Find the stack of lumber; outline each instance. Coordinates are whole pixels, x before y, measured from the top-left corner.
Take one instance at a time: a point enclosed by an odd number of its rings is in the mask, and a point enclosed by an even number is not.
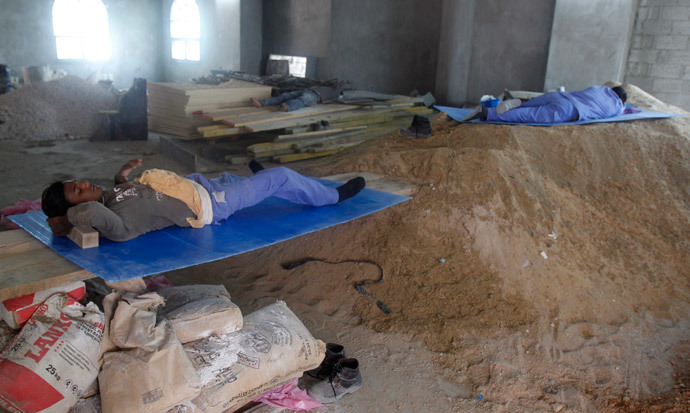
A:
[[[255,83],[233,79],[219,85],[209,85],[186,83],[167,83],[147,82],[147,101],[149,130],[172,135],[184,139],[197,139],[202,137],[197,130],[200,127],[212,125],[212,121],[202,118],[193,116],[194,111],[201,113],[220,109],[235,108],[246,106],[250,98],[264,99],[270,97],[272,87],[260,85]]]
[[[413,98],[402,96],[392,96],[391,99],[372,103],[359,101],[355,104],[334,103],[330,104],[321,104],[291,112],[277,112],[275,108],[234,108],[212,111],[202,111],[195,114],[199,117],[215,124],[198,127],[199,134],[205,138],[212,138],[259,133],[273,133],[275,137],[272,142],[260,143],[248,146],[246,154],[228,157],[230,163],[241,163],[250,159],[267,160],[282,163],[329,155],[381,134],[390,132],[402,127],[409,126],[413,116],[431,114],[432,110],[424,106],[414,106],[422,102],[422,98]],[[328,121],[330,129],[318,130],[318,126],[324,121]]]

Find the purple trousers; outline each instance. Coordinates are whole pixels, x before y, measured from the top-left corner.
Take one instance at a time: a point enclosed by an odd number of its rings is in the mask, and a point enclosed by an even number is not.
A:
[[[208,191],[211,198],[213,209],[213,225],[226,218],[238,210],[255,205],[267,198],[272,196],[287,200],[297,204],[313,206],[323,206],[337,203],[339,195],[336,189],[324,185],[312,178],[304,176],[290,169],[283,167],[279,167],[260,171],[250,177],[239,177],[226,172],[213,179],[208,179],[197,172],[186,177],[200,184]]]

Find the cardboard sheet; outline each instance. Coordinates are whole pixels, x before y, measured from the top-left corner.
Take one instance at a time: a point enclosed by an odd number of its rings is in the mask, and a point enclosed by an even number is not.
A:
[[[40,211],[11,216],[11,220],[62,256],[94,274],[110,282],[119,282],[133,278],[151,275],[213,261],[250,251],[356,219],[406,201],[409,197],[377,191],[365,188],[360,194],[339,204],[320,207],[301,206],[276,198],[269,198],[254,206],[237,212],[219,225],[210,225],[200,229],[173,227],[145,234],[128,242],[113,242],[101,237],[99,248],[81,249],[66,237],[54,237],[46,221],[46,216]],[[336,182],[320,179],[325,185],[334,187],[341,184]]]

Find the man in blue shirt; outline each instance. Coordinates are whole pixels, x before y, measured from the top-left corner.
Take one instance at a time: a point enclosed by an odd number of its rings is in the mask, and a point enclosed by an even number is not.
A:
[[[477,118],[488,121],[519,123],[539,123],[543,124],[568,122],[581,120],[600,119],[617,116],[623,113],[627,96],[625,89],[619,86],[612,88],[605,86],[593,86],[582,91],[568,92],[555,91],[546,93],[538,97],[528,100],[509,110],[502,112],[500,104],[498,108],[488,108],[480,107],[464,120],[471,120]]]

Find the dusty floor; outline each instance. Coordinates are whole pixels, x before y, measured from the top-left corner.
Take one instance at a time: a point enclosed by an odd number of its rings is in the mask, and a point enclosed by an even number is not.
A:
[[[361,412],[415,411],[688,411],[690,380],[690,119],[686,117],[652,121],[543,128],[484,125],[458,125],[441,115],[434,121],[434,135],[428,140],[410,140],[395,136],[385,137],[325,159],[289,165],[306,174],[320,176],[353,171],[371,171],[419,184],[415,199],[364,218],[240,256],[165,274],[176,284],[223,283],[246,314],[278,299],[285,300],[316,337],[345,345],[347,354],[360,360],[365,387],[321,411]],[[53,179],[88,177],[106,186],[119,165],[133,157],[143,157],[145,166],[190,172],[157,154],[154,138],[147,142],[92,143],[81,139],[43,144],[5,141],[0,156],[0,171],[3,181],[0,206],[12,204],[19,198],[37,199],[43,184]],[[386,281],[368,289],[394,311],[387,316],[352,287],[356,280],[379,277],[375,265],[309,263],[288,272],[279,263],[308,256],[331,260],[358,259],[377,261],[385,270]],[[631,103],[645,108],[681,112],[630,86]],[[228,170],[248,175],[248,168],[239,166]]]

